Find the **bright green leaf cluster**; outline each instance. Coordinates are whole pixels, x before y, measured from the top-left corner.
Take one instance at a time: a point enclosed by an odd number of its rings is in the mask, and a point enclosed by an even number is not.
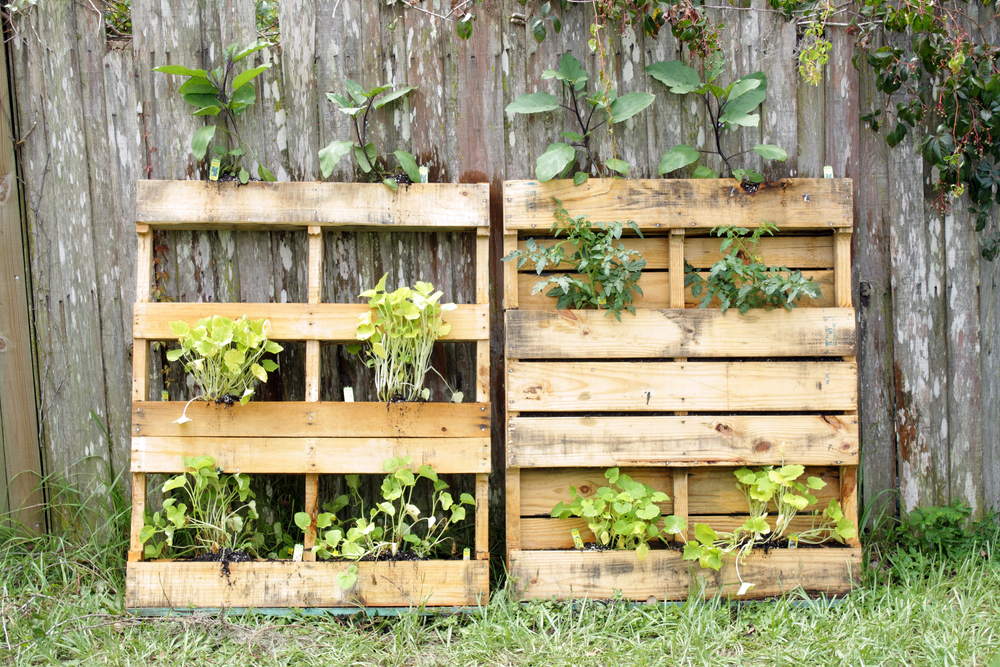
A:
[[[625,224],[617,221],[610,225],[601,222],[592,223],[586,215],[571,218],[559,199],[555,199],[555,222],[550,230],[555,238],[565,235],[565,239],[548,246],[531,238],[527,242],[527,251],[515,250],[504,257],[503,261],[517,260],[519,269],[528,261],[533,262],[537,274],[541,275],[546,268],[556,269],[564,263],[571,265],[579,277],[569,274],[552,275],[534,285],[532,294],[536,294],[551,286],[546,296],[557,298],[557,309],[581,309],[590,308],[605,309],[620,321],[620,311],[624,309],[634,314],[633,293],[643,294],[638,282],[646,262],[637,251],[627,249],[620,241]],[[641,238],[642,234],[635,221],[628,221],[627,225]]]
[[[234,43],[223,50],[223,64],[212,70],[193,69],[178,65],[159,66],[152,71],[187,77],[178,90],[185,102],[195,107],[194,116],[211,116],[219,119],[219,123],[206,125],[195,132],[191,141],[191,150],[197,160],[204,159],[210,146],[220,160],[220,171],[237,176],[242,184],[249,182],[250,174],[241,161],[249,154],[257,164],[260,179],[266,181],[276,181],[271,171],[257,159],[250,146],[243,141],[239,133],[238,118],[256,102],[256,92],[252,80],[271,67],[271,62],[236,73],[235,65],[248,56],[268,46],[267,42],[256,41],[240,50]],[[219,131],[229,139],[220,144],[213,144]]]
[[[181,348],[167,351],[167,360],[172,361],[182,360],[186,371],[192,374],[202,399],[220,401],[227,397],[238,398],[243,405],[253,396],[255,383],[267,381],[268,373],[277,370],[278,366],[273,360],[261,358],[265,353],[276,354],[283,350],[282,346],[267,339],[271,324],[266,320],[249,320],[244,316],[234,321],[221,316],[200,319],[193,327],[182,321],[169,322],[169,326],[178,339]]]

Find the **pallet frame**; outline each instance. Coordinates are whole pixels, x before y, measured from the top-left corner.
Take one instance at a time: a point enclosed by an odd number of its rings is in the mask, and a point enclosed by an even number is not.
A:
[[[488,244],[489,238],[489,184],[421,184],[402,186],[395,195],[379,184],[303,183],[222,183],[142,180],[137,183],[138,260],[133,337],[132,509],[126,585],[126,606],[131,608],[366,607],[448,607],[484,604],[488,599],[488,490],[490,467],[489,320]],[[476,300],[445,314],[453,329],[441,340],[477,343],[475,404],[401,404],[320,402],[320,342],[353,342],[358,315],[368,310],[368,305],[322,303],[323,228],[353,231],[475,231]],[[359,581],[347,592],[337,588],[335,575],[350,564],[346,561],[314,562],[319,474],[383,474],[382,460],[402,454],[412,455],[416,466],[427,462],[439,472],[476,475],[475,556],[471,561],[427,561],[392,563],[359,563]],[[304,561],[260,561],[231,564],[228,577],[220,577],[218,564],[162,560],[145,562],[139,537],[145,508],[147,473],[183,473],[182,456],[211,454],[225,472],[302,474],[305,478],[305,509],[314,519],[304,538]],[[231,408],[195,403],[187,411],[195,420],[181,425],[172,423],[182,412],[185,403],[150,401],[150,341],[177,339],[166,324],[177,319],[191,321],[214,314],[270,319],[274,341],[306,341],[305,402],[254,402]],[[308,302],[304,304],[237,304],[151,303],[154,229],[302,230],[308,232]]]
[[[556,311],[552,298],[531,294],[531,280],[520,280],[515,261],[504,263],[507,564],[514,589],[521,598],[611,597],[616,591],[631,599],[683,599],[694,592],[735,596],[738,581],[731,562],[718,573],[684,562],[677,551],[653,551],[642,564],[629,552],[582,552],[571,549],[570,527],[589,533],[583,520],[544,519],[555,498],[568,501],[567,478],[582,489],[604,483],[602,469],[618,465],[672,497],[661,509],[685,518],[698,516],[720,530],[733,530],[743,519],[712,507],[732,507],[735,483],[720,479],[721,467],[794,463],[824,468],[808,471],[830,477],[826,494],[839,499],[846,515],[857,524],[857,476],[858,452],[855,317],[851,296],[850,245],[852,226],[852,185],[849,179],[785,179],[749,196],[725,181],[685,180],[626,181],[592,179],[580,187],[569,181],[509,181],[504,184],[504,255],[524,246],[528,236],[547,237],[557,197],[571,215],[588,214],[593,221],[635,220],[647,237],[626,240],[662,273],[643,274],[646,296],[636,301],[637,315],[622,313],[622,324],[598,311]],[[763,240],[762,253],[770,264],[791,265],[773,258],[794,254],[800,268],[812,268],[824,291],[822,298],[792,311],[752,311],[744,316],[700,308],[684,285],[684,260],[704,271],[719,258],[718,239],[703,234],[720,223],[754,227],[762,217],[789,234]],[[781,550],[752,555],[740,570],[759,584],[741,599],[772,596],[799,586],[812,593],[839,595],[850,591],[860,572],[860,544],[855,538],[844,548]],[[729,381],[750,378],[761,380],[757,394],[729,392]],[[806,357],[824,360],[805,362],[718,360],[725,357]],[[604,416],[602,412],[629,412],[628,416]],[[799,234],[826,234],[820,241]],[[810,410],[814,415],[782,414]]]

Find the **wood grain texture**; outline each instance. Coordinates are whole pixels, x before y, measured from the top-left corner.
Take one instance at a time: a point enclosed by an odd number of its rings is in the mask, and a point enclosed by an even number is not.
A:
[[[177,336],[170,329],[169,322],[181,320],[193,325],[199,319],[219,315],[233,319],[246,315],[251,319],[268,319],[271,324],[271,339],[281,341],[314,340],[344,342],[356,342],[356,329],[360,315],[371,310],[367,305],[334,303],[314,304],[273,303],[165,303],[147,304],[137,303],[134,307],[134,325],[133,334],[137,339],[158,340],[176,340]],[[442,319],[452,325],[451,331],[439,340],[455,342],[489,339],[489,307],[484,304],[459,304],[455,310],[445,313]]]
[[[379,438],[480,438],[489,433],[490,415],[489,405],[470,403],[456,404],[434,403],[257,402],[252,401],[243,406],[228,406],[205,402],[194,402],[186,411],[191,421],[184,424],[173,423],[184,411],[185,402],[155,402],[133,403],[132,437],[207,437],[212,438],[241,437],[314,438],[318,437]]]
[[[168,607],[178,609],[190,607],[308,607],[379,606],[408,607],[486,604],[488,593],[488,566],[485,561],[426,561],[383,563],[358,562],[359,575],[356,584],[346,591],[336,585],[336,576],[351,564],[346,562],[320,562],[262,561],[231,564],[229,576],[220,575],[219,563],[168,562],[160,561],[129,563],[126,576],[126,607]]]
[[[732,560],[726,560],[720,573],[702,569],[681,557],[678,551],[653,551],[640,563],[633,552],[518,551],[512,554],[509,576],[513,582],[514,592],[520,599],[575,598],[608,599],[620,594],[627,599],[685,600],[704,583],[704,596],[709,598],[721,592],[724,597],[735,598],[741,583]],[[739,569],[743,579],[756,585],[740,599],[756,599],[784,594],[802,587],[812,595],[845,595],[860,580],[861,549],[830,548],[809,550],[772,550],[767,554],[751,554]]]
[[[145,473],[139,472],[133,472],[131,476],[131,493],[130,542],[127,556],[128,562],[137,562],[143,558],[143,546],[140,540],[140,533],[144,523],[144,514],[146,505],[147,481]]]
[[[137,185],[136,220],[158,228],[189,229],[229,227],[244,230],[292,230],[311,225],[344,229],[384,228],[391,227],[415,230],[443,230],[488,227],[488,187],[484,184],[419,184],[400,187],[396,194],[381,184],[325,183],[270,183],[254,182],[238,187],[232,183],[215,183],[200,181],[140,181]]]
[[[677,410],[698,411],[776,411],[855,410],[857,403],[856,365],[848,362],[614,362],[515,362],[509,366],[507,393],[511,409],[524,412],[661,411]]]
[[[644,232],[677,228],[710,228],[721,224],[756,227],[761,218],[778,222],[781,229],[851,227],[853,200],[850,181],[839,179],[791,179],[761,190],[755,195],[744,195],[730,185],[728,181],[708,180],[618,180],[592,179],[578,188],[570,180],[555,180],[544,183],[533,181],[506,181],[504,187],[506,230],[548,230],[552,224],[554,209],[553,197],[558,198],[572,216],[587,214],[593,221],[634,220]]]
[[[624,312],[621,323],[600,310],[526,310],[510,311],[505,314],[507,336],[506,353],[510,358],[527,359],[701,357],[754,357],[851,356],[855,349],[855,318],[853,309],[798,308],[793,310],[777,309],[769,311],[754,309],[743,315],[731,310],[725,314],[713,309],[640,309],[633,315]]]
[[[751,465],[780,464],[784,461],[816,465],[857,464],[859,452],[857,416],[809,415],[783,416],[689,416],[572,417],[539,417],[521,416],[511,420],[508,432],[507,465],[520,468],[565,465],[619,466],[636,465]]]
[[[153,437],[133,437],[131,467],[134,472],[153,472],[176,473],[184,471],[183,456],[212,455],[219,467],[228,472],[294,474],[384,474],[383,462],[389,458],[407,455],[412,457],[414,467],[427,464],[440,474],[465,473],[482,473],[490,471],[490,438],[304,437]]]

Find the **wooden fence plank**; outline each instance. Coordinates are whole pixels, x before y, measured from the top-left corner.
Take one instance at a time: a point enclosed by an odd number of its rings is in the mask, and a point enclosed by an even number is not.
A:
[[[833,356],[851,356],[855,349],[855,321],[853,309],[800,308],[792,310],[752,310],[741,316],[735,310],[724,313],[710,309],[640,309],[635,315],[623,314],[621,323],[599,310],[520,310],[506,312],[507,353],[510,358],[527,359],[701,357],[725,357],[737,354],[742,357]]]
[[[518,362],[510,364],[507,387],[508,402],[512,410],[539,412],[637,411],[642,412],[676,410],[698,411],[855,410],[857,403],[856,364],[844,362],[556,362]]]
[[[534,229],[547,231],[552,225],[554,208],[553,197],[558,198],[571,215],[587,214],[594,221],[634,220],[644,232],[674,228],[710,228],[721,224],[756,227],[761,218],[771,221],[781,220],[781,229],[851,227],[853,201],[850,181],[834,179],[795,179],[760,191],[754,195],[743,195],[726,180],[620,180],[592,179],[579,188],[566,180],[554,180],[543,184],[536,181],[505,181],[505,229],[529,230]]]

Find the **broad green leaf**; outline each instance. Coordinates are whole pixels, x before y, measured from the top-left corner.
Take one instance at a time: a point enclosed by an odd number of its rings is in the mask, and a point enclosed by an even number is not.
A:
[[[267,376],[266,372],[263,367],[258,364],[254,363],[249,367],[251,372],[256,378],[262,382],[267,382]]]
[[[536,178],[542,182],[548,181],[562,173],[575,160],[576,150],[567,144],[557,142],[550,145],[544,153],[536,159]]]
[[[539,43],[543,42],[547,34],[543,19],[539,17],[535,17],[531,22],[531,27],[532,33],[536,41]]]
[[[654,63],[646,68],[648,74],[670,88],[670,92],[677,94],[684,94],[693,92],[702,86],[697,71],[678,60]]]
[[[168,323],[171,330],[176,336],[180,337],[188,335],[190,332],[190,326],[186,322],[182,321],[173,321]]]
[[[319,152],[321,171],[324,178],[329,177],[333,170],[336,163],[351,151],[355,147],[352,141],[333,141]]]
[[[587,72],[576,58],[567,52],[563,54],[560,60],[559,66],[557,70],[545,70],[542,74],[542,79],[555,79],[564,81],[571,85],[578,91],[587,82],[588,78]]]
[[[329,91],[326,95],[329,101],[341,107],[353,107],[354,103],[346,97]]]
[[[761,84],[761,80],[754,78],[743,78],[731,85],[727,100],[732,101],[749,91],[759,87]]]
[[[376,101],[373,105],[375,109],[379,109],[389,103],[406,95],[411,91],[419,88],[415,86],[409,86],[394,90],[394,91],[385,95]],[[418,178],[415,182],[419,182]]]
[[[253,85],[246,84],[235,90],[233,97],[230,103],[230,107],[237,113],[242,112],[246,107],[255,103],[256,99],[256,91]]]
[[[788,156],[785,150],[777,146],[762,144],[758,144],[753,149],[757,154],[766,159],[782,162],[786,161]]]
[[[759,127],[759,114],[729,113],[722,114],[726,117],[724,118],[720,118],[720,122],[723,122],[744,127]]]
[[[215,97],[218,92],[217,87],[207,79],[199,77],[192,77],[179,87],[178,91],[181,95],[192,94],[206,94]]]
[[[182,357],[184,353],[184,349],[173,349],[167,351],[166,356],[168,360],[172,362],[176,361]]]
[[[730,119],[749,114],[756,109],[766,99],[766,90],[761,86],[748,91],[736,99],[728,102],[724,105],[722,113],[719,118],[719,122],[724,122],[737,123]]]
[[[170,74],[194,77],[207,78],[207,74],[205,70],[188,68],[178,65],[168,65],[164,66],[153,68],[154,71]]]
[[[506,106],[505,111],[509,114],[515,113],[530,114],[551,111],[559,108],[559,102],[555,96],[545,91],[538,91],[538,92],[527,94],[523,94]]]
[[[361,85],[350,79],[345,79],[345,86],[352,99],[359,105],[363,105],[367,102],[368,96]]]
[[[270,63],[247,70],[241,73],[234,78],[232,84],[232,90],[237,91],[247,83],[271,67]]]
[[[294,515],[294,520],[296,524],[301,530],[305,531],[311,526],[312,522],[311,518],[309,514],[305,512],[299,512]]]
[[[613,123],[620,123],[632,117],[653,103],[655,97],[653,94],[644,92],[632,92],[619,97],[612,102],[610,106],[610,111]]]
[[[265,371],[270,372],[274,372],[279,368],[277,363],[269,359],[265,359],[260,362]]]
[[[559,134],[570,141],[574,141],[579,142],[584,140],[584,136],[574,132],[564,131]]]
[[[698,165],[692,173],[692,178],[707,179],[712,179],[719,178],[719,173],[710,168],[703,165]]]
[[[358,145],[353,145],[353,151],[355,159],[363,172],[370,173],[373,167],[375,156],[375,151],[373,143],[369,143],[364,150]]]
[[[258,174],[262,181],[269,182],[276,182],[277,180],[273,173],[266,167],[262,164],[258,163]]]
[[[201,128],[194,133],[191,143],[192,148],[192,152],[198,160],[204,159],[207,149],[215,134],[216,126],[213,124]]]
[[[394,153],[400,165],[413,183],[421,183],[421,178],[419,169],[414,156],[407,151],[397,150]]]
[[[235,52],[233,58],[233,62],[238,62],[249,55],[269,46],[269,43],[265,41],[254,41],[241,50]]]
[[[384,178],[382,182],[389,189],[394,192],[398,192],[398,184],[395,179],[391,178]]]
[[[658,174],[665,175],[691,164],[699,159],[700,153],[692,147],[684,144],[680,144],[668,151],[662,156],[658,169]]]
[[[220,103],[215,94],[199,94],[192,93],[182,95],[182,100],[198,109],[210,106],[218,106]]]
[[[238,174],[238,177],[241,184],[247,184],[249,180],[250,174],[245,168],[241,168]]]
[[[588,174],[580,171],[576,171],[573,178],[574,185],[579,186],[586,182],[589,178]]]
[[[610,159],[605,162],[605,166],[622,175],[622,176],[626,176],[630,168],[629,163],[623,160],[617,159]]]
[[[472,36],[473,21],[475,17],[472,13],[467,13],[457,21],[456,28],[456,33],[459,38],[463,40],[467,40]]]
[[[203,107],[196,110],[191,114],[194,116],[218,116],[221,110],[218,106],[213,105],[211,106]]]
[[[643,561],[648,556],[650,549],[649,545],[646,543],[642,543],[637,546],[635,550],[636,556],[638,561]]]

